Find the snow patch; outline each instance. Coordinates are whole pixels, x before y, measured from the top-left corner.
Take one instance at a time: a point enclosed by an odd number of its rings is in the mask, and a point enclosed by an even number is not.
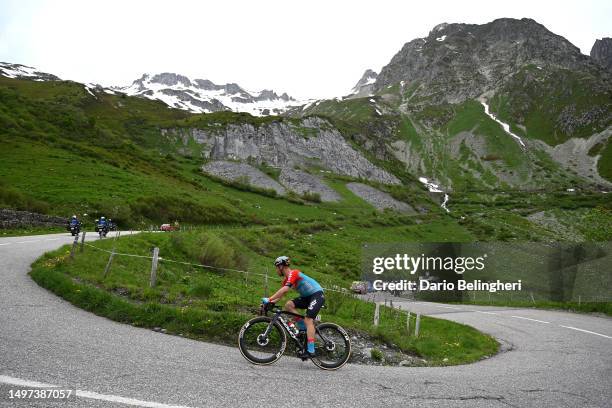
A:
[[[510,131],[510,126],[507,124],[499,120],[494,114],[490,112],[489,107],[484,100],[481,99],[480,101],[482,105],[483,105],[485,109],[485,113],[492,119],[502,126],[505,132],[512,136],[523,148],[526,147],[523,141],[519,136],[515,134]]]
[[[441,204],[441,208],[443,208],[446,212],[450,212],[451,211],[447,208],[447,204],[449,200],[449,195],[442,190],[440,189],[439,185],[436,184],[428,180],[427,178],[423,177],[419,177],[419,181],[423,184],[425,185],[429,192],[442,193],[444,193],[444,198],[442,203]]]

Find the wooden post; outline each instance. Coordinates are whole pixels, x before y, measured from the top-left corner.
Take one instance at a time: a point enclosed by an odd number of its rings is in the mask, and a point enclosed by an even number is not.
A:
[[[157,272],[159,253],[159,249],[160,248],[156,247],[153,250],[153,255],[151,272],[150,279],[150,286],[151,288],[155,287],[156,283],[157,276]]]
[[[267,297],[268,297],[268,274],[267,269],[266,267],[264,278],[264,296]]]
[[[70,252],[70,258],[73,259],[74,259],[74,255],[76,251],[76,247],[78,246],[78,235],[75,235],[74,242],[73,240],[73,245]]]
[[[373,323],[375,327],[379,325],[380,311],[380,305],[381,304],[377,303],[375,304],[374,321]]]
[[[421,315],[417,313],[416,318],[415,335],[415,337],[418,337],[419,335],[420,327],[420,323]]]
[[[408,335],[410,332],[410,324],[411,312],[409,311],[408,310],[407,315],[406,328]]]
[[[578,303],[580,307],[581,304],[581,295],[579,295]]]
[[[83,252],[84,250],[84,243],[85,239],[86,231],[83,231],[82,233],[80,249],[80,252]]]
[[[109,259],[105,268],[103,278],[106,278],[108,274],[110,271],[111,266],[115,253],[114,247],[109,257]]]
[[[533,303],[535,306],[535,301],[534,299],[533,292],[530,292],[530,296]]]

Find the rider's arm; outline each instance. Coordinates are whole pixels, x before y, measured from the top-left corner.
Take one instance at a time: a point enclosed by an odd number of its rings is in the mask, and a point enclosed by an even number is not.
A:
[[[291,289],[290,286],[283,286],[273,295],[269,298],[269,301],[273,303],[275,303],[279,300]]]

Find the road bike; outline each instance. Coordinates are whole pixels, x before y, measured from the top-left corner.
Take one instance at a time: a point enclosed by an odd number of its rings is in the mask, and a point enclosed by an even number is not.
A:
[[[304,318],[304,316],[287,311],[275,306],[261,306],[260,316],[252,318],[243,325],[238,336],[238,344],[241,354],[250,362],[257,365],[270,365],[279,360],[286,350],[288,341],[287,334],[295,344],[295,351],[298,356],[305,355],[307,344],[306,332],[298,329],[287,320],[284,316]],[[350,359],[351,349],[350,335],[340,326],[330,322],[320,322],[315,319],[315,355],[309,359],[321,369],[334,370],[341,368]],[[268,311],[273,311],[273,317],[268,316]],[[308,357],[300,357],[304,362]]]

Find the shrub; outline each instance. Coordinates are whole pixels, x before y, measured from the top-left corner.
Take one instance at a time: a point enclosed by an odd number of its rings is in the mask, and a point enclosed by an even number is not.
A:
[[[383,353],[379,350],[375,348],[374,348],[372,349],[371,350],[371,358],[376,361],[382,361],[383,359]]]

